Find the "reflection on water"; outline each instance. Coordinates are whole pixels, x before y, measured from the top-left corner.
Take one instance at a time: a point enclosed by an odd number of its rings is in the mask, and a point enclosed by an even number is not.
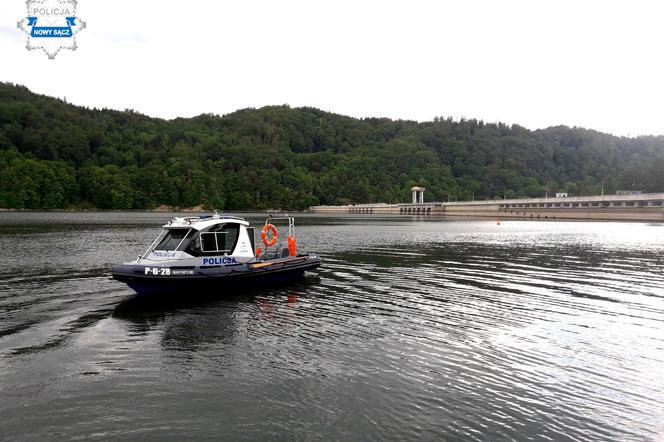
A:
[[[658,440],[664,437],[664,253],[664,226],[639,224],[506,222],[426,220],[412,218],[304,217],[298,230],[298,244],[323,256],[321,271],[295,284],[223,295],[186,292],[175,298],[142,300],[108,276],[111,264],[132,258],[144,248],[164,214],[1,214],[0,245],[9,258],[0,268],[0,390],[5,399],[0,406],[0,433],[10,438],[50,439],[99,438],[355,439],[586,440]]]

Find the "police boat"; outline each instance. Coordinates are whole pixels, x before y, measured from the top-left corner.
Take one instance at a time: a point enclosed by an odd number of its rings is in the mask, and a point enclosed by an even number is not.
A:
[[[178,293],[184,294],[197,293],[204,289],[206,294],[223,292],[225,288],[243,286],[259,283],[282,282],[302,277],[305,271],[317,268],[322,260],[315,254],[298,254],[294,231],[294,217],[268,217],[261,231],[262,246],[255,247],[255,231],[244,218],[216,213],[195,217],[176,217],[170,220],[145,252],[134,261],[113,267],[112,276],[117,280],[125,283],[140,295]],[[273,223],[278,220],[287,222],[288,230],[286,241],[279,242],[277,229]]]

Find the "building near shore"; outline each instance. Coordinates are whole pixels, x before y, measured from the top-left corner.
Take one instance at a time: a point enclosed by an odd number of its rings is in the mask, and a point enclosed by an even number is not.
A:
[[[411,188],[412,196],[412,203],[415,204],[423,204],[424,202],[424,191],[427,190],[423,187],[416,186]]]

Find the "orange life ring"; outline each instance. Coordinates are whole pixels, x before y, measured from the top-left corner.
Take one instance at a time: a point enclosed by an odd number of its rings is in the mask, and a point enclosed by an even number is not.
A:
[[[275,226],[271,224],[267,224],[263,227],[261,235],[263,243],[267,246],[271,246],[275,244],[277,242],[278,236],[277,230]],[[271,240],[268,241],[267,236],[268,231],[272,231],[272,236]]]

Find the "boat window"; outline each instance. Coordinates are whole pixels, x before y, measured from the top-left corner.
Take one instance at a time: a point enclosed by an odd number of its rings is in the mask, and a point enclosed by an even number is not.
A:
[[[255,231],[254,227],[248,227],[247,230],[250,241],[252,251],[255,250]]]
[[[168,229],[166,234],[155,248],[157,250],[174,251],[182,242],[185,238],[190,229]]]
[[[200,233],[200,252],[205,253],[231,253],[235,246],[239,235],[239,224],[235,223],[228,223],[221,225],[217,225],[212,227],[206,231]]]

